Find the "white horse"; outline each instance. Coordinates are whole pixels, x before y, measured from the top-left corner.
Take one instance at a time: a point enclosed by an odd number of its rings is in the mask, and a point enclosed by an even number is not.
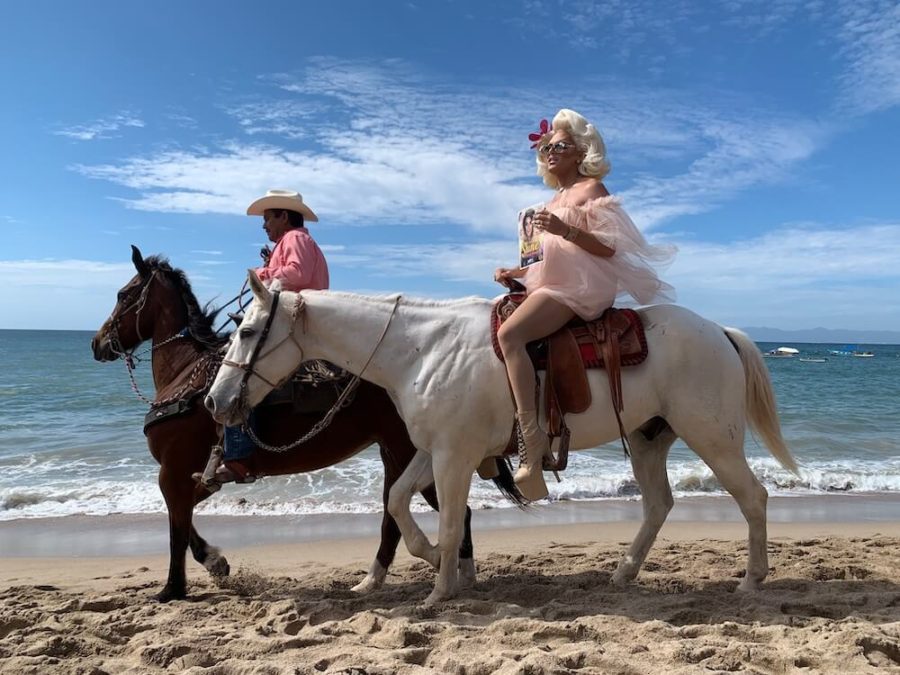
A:
[[[255,296],[205,401],[218,421],[234,425],[277,384],[290,375],[303,360],[326,359],[388,390],[406,424],[412,441],[420,450],[390,493],[389,510],[400,527],[409,551],[440,569],[427,604],[451,598],[458,588],[458,553],[471,476],[484,458],[504,452],[515,417],[504,366],[495,356],[489,336],[491,301],[475,298],[441,302],[324,291],[282,292],[272,315],[275,294],[266,289],[251,270],[249,282]],[[644,518],[641,528],[613,576],[614,584],[634,580],[673,503],[666,468],[668,449],[680,436],[709,466],[721,485],[735,498],[749,526],[749,547],[746,574],[738,588],[755,590],[767,575],[766,491],[750,470],[743,452],[745,428],[749,421],[783,467],[796,473],[797,467],[783,440],[768,372],[756,346],[743,332],[719,326],[679,306],[657,305],[638,310],[646,328],[649,356],[642,364],[622,369],[623,422],[632,449],[631,463],[642,493]],[[567,417],[573,449],[587,449],[619,438],[605,370],[591,370],[588,375],[593,401],[587,412]],[[440,505],[438,545],[432,546],[409,512],[411,494],[434,479]],[[257,345],[266,327],[270,327],[264,346]]]

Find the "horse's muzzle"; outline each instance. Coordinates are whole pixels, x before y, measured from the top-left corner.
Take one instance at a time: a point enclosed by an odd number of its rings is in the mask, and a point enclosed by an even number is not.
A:
[[[105,337],[99,337],[95,336],[91,341],[91,347],[95,360],[103,362],[113,361],[117,359],[118,355],[112,350],[110,341]]]
[[[227,426],[236,426],[242,424],[244,420],[239,411],[238,406],[232,405],[219,407],[215,398],[210,393],[204,399],[204,405],[214,419],[216,421]]]

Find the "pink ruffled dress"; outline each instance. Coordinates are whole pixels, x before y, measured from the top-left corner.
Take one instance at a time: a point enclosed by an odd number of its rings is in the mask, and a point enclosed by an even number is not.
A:
[[[619,298],[620,305],[628,295],[641,305],[674,301],[674,288],[661,280],[651,265],[666,265],[674,258],[675,246],[650,246],[621,206],[617,197],[608,196],[596,198],[580,205],[567,205],[567,195],[563,194],[548,210],[567,224],[593,234],[604,244],[616,251],[612,257],[595,256],[560,236],[545,233],[543,241],[543,260],[528,267],[525,276],[520,279],[530,294],[543,293],[570,307],[581,319],[590,320],[597,318]]]

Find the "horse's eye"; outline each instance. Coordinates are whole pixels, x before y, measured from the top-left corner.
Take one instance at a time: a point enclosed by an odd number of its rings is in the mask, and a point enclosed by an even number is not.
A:
[[[241,338],[247,338],[251,337],[255,334],[255,330],[248,327],[238,329]]]

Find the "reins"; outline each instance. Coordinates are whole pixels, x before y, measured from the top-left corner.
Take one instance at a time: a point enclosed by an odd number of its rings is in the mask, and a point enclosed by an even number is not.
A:
[[[327,413],[304,435],[291,443],[278,446],[272,446],[259,439],[249,424],[245,423],[241,427],[258,447],[271,452],[283,453],[307,442],[329,426],[338,412],[352,402],[352,395],[358,387],[363,375],[375,356],[387,333],[400,302],[402,296],[398,295],[395,301],[390,314],[380,336],[360,372],[351,379]],[[258,355],[263,341],[267,335],[278,300],[276,296],[273,300],[273,308],[262,333],[259,342],[255,347],[250,361],[246,364],[238,364],[225,360],[222,365],[231,365],[245,370],[241,385],[240,405],[246,408],[246,383],[249,379],[253,362]],[[303,349],[293,336],[293,328],[299,314],[304,308],[305,301],[299,293],[292,314],[292,328],[289,335],[300,351],[302,361]],[[268,381],[257,373],[252,373],[273,387]]]
[[[249,360],[246,364],[238,363],[227,359],[223,359],[222,364],[241,369],[244,371],[240,384],[240,395],[242,401],[246,396],[246,390],[247,384],[251,375],[255,375],[271,387],[275,388],[279,385],[274,384],[257,372],[253,370],[262,348],[268,336],[275,317],[280,297],[280,291],[275,290],[272,294],[273,298],[270,313],[267,319],[259,339],[254,347]],[[274,347],[276,348],[282,343],[280,342]]]

